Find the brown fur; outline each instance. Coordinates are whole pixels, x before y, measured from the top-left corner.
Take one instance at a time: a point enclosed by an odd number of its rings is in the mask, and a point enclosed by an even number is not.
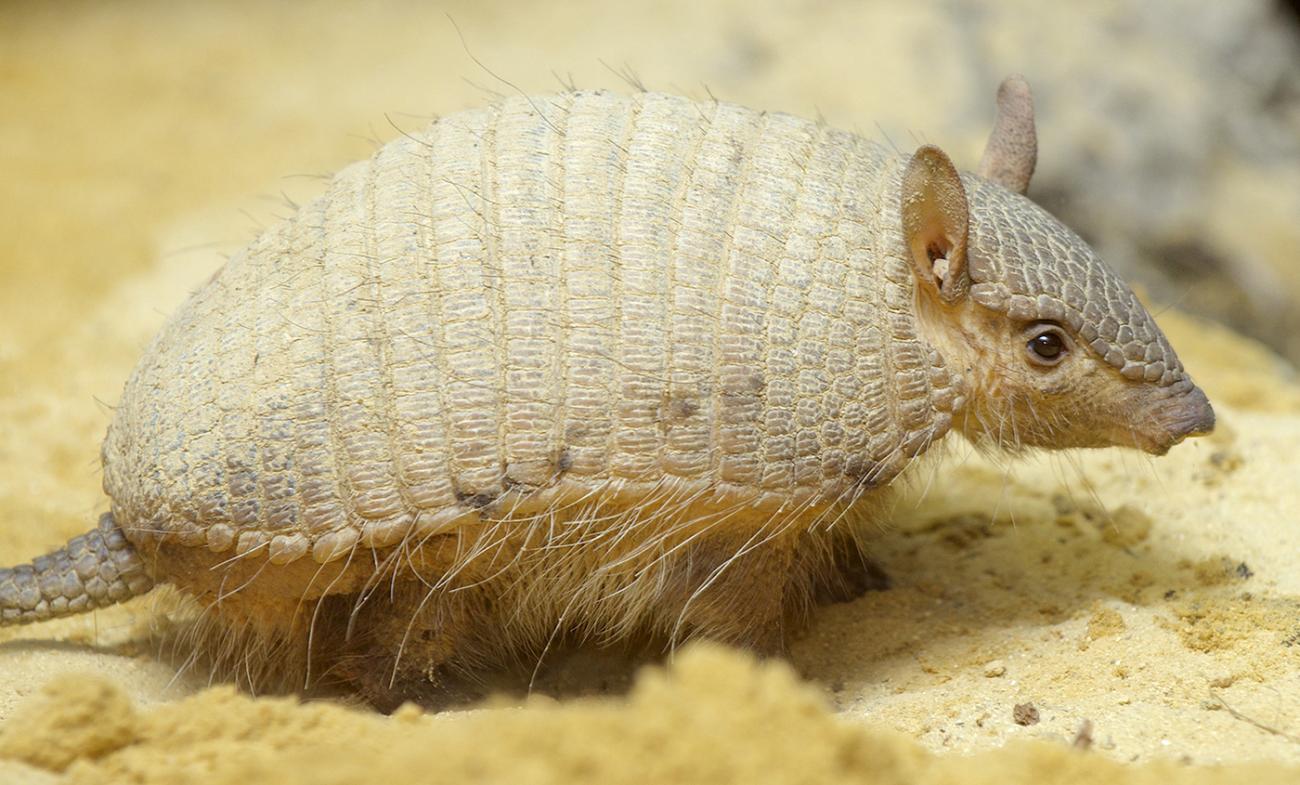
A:
[[[349,557],[323,565],[307,561],[272,567],[258,551],[238,558],[168,543],[144,557],[205,608],[196,625],[172,636],[169,648],[192,668],[207,669],[214,679],[233,680],[255,691],[343,689],[389,710],[408,698],[435,706],[462,698],[465,679],[489,667],[534,667],[557,644],[585,641],[599,645],[633,641],[650,651],[670,649],[689,638],[706,637],[770,654],[780,653],[817,603],[844,601],[884,582],[866,556],[861,534],[888,497],[879,491],[801,510],[771,513],[756,520],[753,500],[706,502],[699,499],[615,507],[597,501],[483,522],[379,551],[357,548]]]

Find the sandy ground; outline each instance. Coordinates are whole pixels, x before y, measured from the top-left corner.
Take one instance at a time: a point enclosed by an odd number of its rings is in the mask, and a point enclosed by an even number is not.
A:
[[[1167,311],[1159,319],[1221,415],[1218,433],[1155,460],[1111,450],[995,465],[958,445],[918,477],[875,544],[895,588],[821,611],[786,663],[759,664],[711,647],[680,653],[668,672],[648,671],[626,692],[633,665],[618,656],[579,651],[545,664],[536,689],[562,698],[502,699],[490,707],[432,717],[406,711],[391,719],[331,705],[242,696],[177,667],[151,640],[186,608],[165,594],[83,617],[0,633],[0,777],[7,781],[240,781],[293,774],[311,782],[416,781],[438,771],[444,781],[921,782],[1300,782],[1300,486],[1300,386],[1293,371],[1266,351],[1219,328]],[[510,92],[470,61],[441,9],[346,6],[9,5],[0,7],[0,471],[0,562],[25,560],[88,528],[107,504],[99,488],[97,447],[123,379],[162,318],[259,226],[285,211],[280,194],[309,195],[313,178],[359,156],[423,116],[484,102],[483,83]],[[509,4],[449,5],[479,58],[529,90],[552,89],[551,66],[587,87],[622,84],[601,64],[652,63],[651,86],[703,95],[702,80],[732,100],[811,115],[820,109],[841,126],[926,127],[924,106],[884,87],[856,94],[831,66],[856,51],[830,36],[803,72],[779,71],[758,80],[731,3],[611,12],[583,2],[531,17]],[[882,50],[918,22],[899,6],[889,29],[862,32]],[[843,9],[827,6],[819,30],[834,31]],[[1069,749],[1085,724],[1091,728],[1089,753]],[[970,164],[978,151],[962,137],[953,153]]]

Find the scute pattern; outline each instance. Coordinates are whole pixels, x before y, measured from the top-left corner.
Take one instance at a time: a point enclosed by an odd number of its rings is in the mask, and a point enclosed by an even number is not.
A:
[[[962,179],[973,207],[970,233],[972,296],[981,304],[1017,319],[1057,321],[1068,326],[1095,353],[1129,379],[1188,389],[1192,384],[1169,343],[1132,291],[1086,244],[1032,201],[973,175],[965,175]]]
[[[0,623],[7,624],[31,622],[108,606],[148,591],[154,585],[141,560],[109,514],[104,514],[95,530],[72,539],[63,548],[36,558],[30,564],[0,569]]]
[[[170,320],[129,381],[105,445],[105,482],[118,522],[141,547],[172,541],[286,564],[310,556],[319,563],[488,519],[498,519],[561,486],[583,495],[657,493],[678,486],[792,510],[886,484],[947,431],[963,397],[959,383],[917,333],[912,275],[897,225],[902,160],[872,142],[793,117],[655,94],[577,93],[509,101],[446,118],[338,174],[325,194],[241,252]]]

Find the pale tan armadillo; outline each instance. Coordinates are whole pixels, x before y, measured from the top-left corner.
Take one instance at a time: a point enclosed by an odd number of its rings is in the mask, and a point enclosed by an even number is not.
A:
[[[999,117],[979,174],[960,174],[937,147],[902,156],[868,140],[794,117],[652,93],[628,96],[583,92],[508,101],[442,119],[340,173],[320,197],[237,255],[171,317],[129,380],[103,446],[105,487],[113,506],[96,531],[29,565],[0,572],[2,621],[17,624],[105,606],[167,582],[199,598],[241,655],[264,654],[350,680],[361,688],[532,653],[558,633],[608,640],[707,636],[774,651],[817,596],[844,595],[862,564],[850,520],[878,516],[880,497],[912,461],[955,429],[977,442],[1005,448],[1129,445],[1155,453],[1214,426],[1211,408],[1133,293],[1067,228],[1022,195],[1036,160],[1031,97],[1015,77],[999,93]]]

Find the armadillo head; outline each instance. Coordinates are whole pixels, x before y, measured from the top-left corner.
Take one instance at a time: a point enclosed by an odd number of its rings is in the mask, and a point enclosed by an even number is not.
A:
[[[1204,393],[1191,381],[1162,332],[1128,286],[1076,234],[1023,195],[1036,158],[1031,98],[1024,81],[1012,76],[999,90],[999,116],[978,175],[959,175],[945,154],[930,145],[917,151],[904,172],[901,195],[904,236],[917,273],[918,310],[923,331],[965,381],[966,407],[956,422],[972,440],[1006,448],[1130,446],[1160,455],[1186,437],[1208,433],[1214,427],[1214,413]]]

